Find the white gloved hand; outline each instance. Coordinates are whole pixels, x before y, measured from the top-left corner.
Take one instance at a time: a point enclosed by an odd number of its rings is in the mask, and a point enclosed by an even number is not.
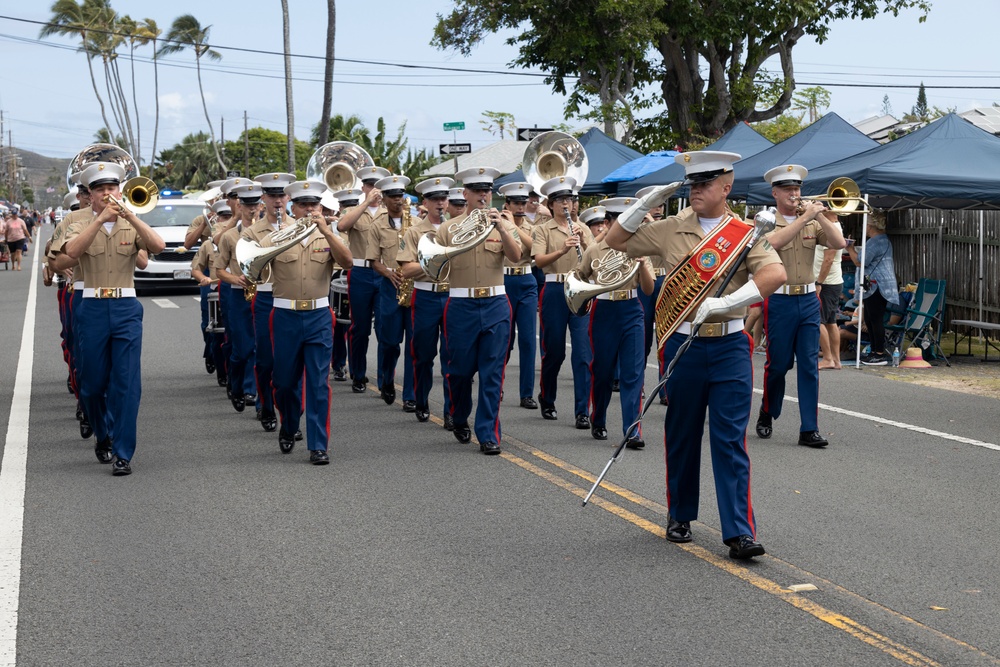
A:
[[[712,315],[730,310],[734,308],[745,307],[763,300],[761,295],[755,283],[751,280],[731,294],[719,298],[709,297],[697,309],[692,325],[696,327],[707,320]]]
[[[682,186],[683,182],[674,182],[667,185],[658,187],[638,200],[618,217],[618,222],[621,227],[630,233],[635,233],[647,213],[653,208],[660,206],[675,192]]]

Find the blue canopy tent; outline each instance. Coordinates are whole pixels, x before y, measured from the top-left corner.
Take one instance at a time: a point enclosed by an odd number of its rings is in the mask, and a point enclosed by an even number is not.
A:
[[[588,162],[588,176],[579,193],[588,195],[614,192],[614,185],[602,183],[602,179],[617,168],[642,156],[642,154],[609,137],[599,129],[593,127],[578,139],[586,151]],[[519,170],[495,180],[495,188],[510,183],[524,180],[523,172]]]
[[[764,173],[775,167],[786,164],[798,164],[810,169],[876,148],[880,145],[858,130],[834,113],[830,113],[787,139],[750,157],[745,157],[734,165],[735,177],[730,199],[745,200],[751,204],[773,204],[770,185],[763,180]]]
[[[602,181],[606,183],[628,182],[660,170],[671,165],[675,164],[674,157],[680,152],[671,150],[655,151],[623,165],[606,176]]]
[[[715,142],[704,149],[739,153],[745,159],[773,146],[771,142],[762,136],[745,123],[739,123]],[[617,196],[634,196],[638,190],[651,185],[661,185],[684,180],[684,168],[680,165],[673,163],[660,170],[629,182],[618,183]],[[687,197],[687,187],[675,193],[675,197]]]

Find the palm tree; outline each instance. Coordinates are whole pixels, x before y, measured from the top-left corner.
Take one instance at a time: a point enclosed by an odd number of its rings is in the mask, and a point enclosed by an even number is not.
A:
[[[288,0],[280,0],[282,9],[284,58],[286,106],[287,126],[287,172],[295,172],[295,158],[294,119],[291,70],[290,37],[288,9]]]
[[[77,36],[82,40],[80,50],[87,54],[88,68],[95,96],[99,104],[105,127],[110,133],[110,124],[107,119],[105,106],[97,87],[92,65],[92,59],[93,55],[90,51],[91,45],[89,41],[91,31],[100,21],[100,15],[109,5],[107,0],[83,0],[79,4],[74,0],[56,0],[51,7],[52,16],[47,24],[41,30],[39,36],[43,38],[54,35]]]
[[[332,109],[332,91],[335,60],[336,5],[335,0],[327,0],[328,8],[328,22],[326,42],[326,61],[324,77],[324,95],[322,112],[319,124],[320,132],[318,145],[323,145],[329,141],[329,126]]]
[[[157,160],[155,173],[157,181],[180,189],[201,188],[211,180],[217,156],[208,145],[216,143],[205,132],[199,132],[187,135],[178,145],[163,150]]]
[[[196,58],[196,65],[198,81],[204,111],[217,161],[223,172],[228,170],[221,155],[207,108],[202,83],[200,65],[201,58],[206,56],[213,61],[221,60],[221,54],[211,48],[208,41],[211,26],[202,27],[197,19],[189,13],[175,19],[165,39],[166,43],[159,49],[159,55],[167,55],[180,52],[189,47],[193,50]]]
[[[314,146],[318,147],[330,141],[349,141],[360,144],[364,141],[368,131],[365,127],[362,119],[358,115],[345,116],[338,114],[329,119],[326,129],[326,138],[323,139],[322,125],[315,126],[311,135],[311,142]]]
[[[132,107],[136,114],[135,123],[135,135],[134,154],[137,164],[141,168],[141,128],[136,93],[134,59],[134,53],[136,46],[140,46],[146,43],[140,32],[140,26],[131,16],[126,15],[120,17],[117,22],[118,31],[123,35],[129,46],[130,73],[132,93]]]
[[[150,164],[150,172],[152,172],[154,162],[156,154],[156,148],[158,135],[159,113],[157,44],[158,39],[162,33],[154,20],[150,18],[145,18],[138,28],[138,34],[142,44],[146,44],[151,43],[153,48],[154,82],[155,110],[155,121]]]

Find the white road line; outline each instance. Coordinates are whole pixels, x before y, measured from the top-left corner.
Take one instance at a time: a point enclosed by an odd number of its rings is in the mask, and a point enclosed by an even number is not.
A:
[[[2,463],[0,467],[0,665],[11,666],[16,665],[16,649],[22,546],[27,452],[33,359],[33,346],[37,292],[40,243],[36,243],[31,267],[32,271],[22,333],[22,337]]]
[[[163,298],[159,298],[157,299],[152,299],[152,302],[162,308],[167,309],[174,308],[178,308],[180,307],[169,299]]]
[[[200,295],[198,296],[194,296],[193,298],[195,301],[200,303],[201,302],[201,298]]]

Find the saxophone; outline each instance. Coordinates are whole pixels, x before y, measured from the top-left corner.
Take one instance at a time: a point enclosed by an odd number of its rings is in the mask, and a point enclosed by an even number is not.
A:
[[[404,278],[397,289],[397,302],[400,307],[410,307],[413,301],[414,279],[408,278]],[[402,241],[403,237],[411,224],[411,217],[409,204],[407,203],[404,208],[399,236],[400,244]],[[400,269],[396,268],[396,272],[399,273]]]

